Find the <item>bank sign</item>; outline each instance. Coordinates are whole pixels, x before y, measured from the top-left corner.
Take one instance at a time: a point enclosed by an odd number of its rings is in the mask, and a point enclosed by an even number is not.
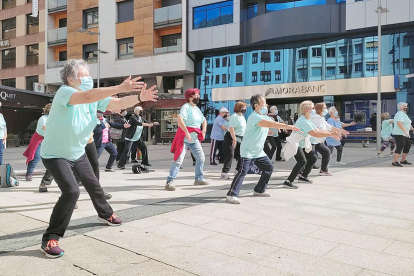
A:
[[[316,85],[301,85],[289,87],[280,87],[270,88],[265,92],[265,96],[266,98],[270,98],[274,96],[274,95],[291,94],[291,95],[296,94],[305,94],[302,96],[306,96],[307,94],[318,93],[318,94],[327,92],[326,91],[326,84],[320,84]]]

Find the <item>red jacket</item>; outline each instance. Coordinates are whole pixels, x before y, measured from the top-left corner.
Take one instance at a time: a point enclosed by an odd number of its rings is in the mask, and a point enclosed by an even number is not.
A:
[[[171,147],[171,151],[174,155],[174,162],[178,159],[182,152],[184,148],[184,139],[186,135],[186,133],[179,127],[177,131]],[[198,128],[187,127],[187,129],[190,133],[195,131],[198,135],[198,139],[201,143],[204,140],[202,131]]]
[[[32,160],[34,159],[35,153],[40,143],[43,141],[44,137],[35,132],[32,137],[30,141],[29,145],[25,152],[22,154],[26,157],[27,157],[26,165]]]

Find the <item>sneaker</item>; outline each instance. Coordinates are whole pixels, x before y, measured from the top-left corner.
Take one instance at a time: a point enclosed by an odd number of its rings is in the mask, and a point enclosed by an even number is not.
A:
[[[319,167],[315,165],[314,165],[312,169],[319,169]]]
[[[110,226],[120,226],[123,222],[114,212],[110,217],[105,219],[103,218],[98,217],[97,220],[101,222],[107,223]]]
[[[253,194],[253,196],[262,197],[271,197],[271,194],[265,191],[262,193],[261,193],[254,191]]]
[[[230,177],[229,178],[228,173],[221,173],[221,179],[227,180],[231,178]]]
[[[106,172],[115,172],[115,170],[106,168],[105,171]]]
[[[392,166],[400,167],[404,167],[398,162],[392,162]]]
[[[196,180],[194,183],[194,185],[209,185],[209,183],[204,180]]]
[[[138,163],[138,161],[136,160],[131,160],[130,163]]]
[[[42,182],[39,186],[39,192],[48,192],[47,185],[43,183]]]
[[[239,198],[234,196],[226,196],[226,202],[233,204],[240,204],[241,202]]]
[[[32,174],[26,174],[25,177],[26,181],[32,181]]]
[[[64,250],[59,247],[59,244],[57,240],[53,239],[46,242],[42,242],[42,244],[40,250],[41,252],[46,254],[46,257],[51,258],[58,258],[63,256],[64,254]]]
[[[105,198],[108,200],[112,198],[112,195],[106,192],[104,192]]]
[[[338,162],[337,160],[336,164],[339,165],[346,165],[346,163],[340,161]]]
[[[400,164],[411,165],[413,164],[411,163],[406,160],[402,161],[401,160]]]
[[[320,171],[319,174],[319,176],[332,176],[333,174],[328,171],[326,172]]]
[[[393,156],[394,154],[394,152],[391,152],[389,156]]]
[[[298,182],[304,183],[308,183],[310,184],[314,182],[307,177],[301,176],[298,178]]]
[[[125,166],[121,167],[118,166],[119,171],[120,170],[124,170],[125,168]]]
[[[171,191],[175,191],[176,189],[173,181],[169,181],[171,182],[167,182],[165,188],[166,190]]]
[[[384,153],[377,153],[377,157],[385,158],[386,157],[382,154]]]
[[[215,162],[211,162],[210,165],[219,165]]]
[[[286,180],[283,185],[284,188],[292,189],[296,189],[299,187],[295,185],[288,180]]]

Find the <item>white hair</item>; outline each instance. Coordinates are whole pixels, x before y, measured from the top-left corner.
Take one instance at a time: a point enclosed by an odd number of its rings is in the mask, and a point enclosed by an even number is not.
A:
[[[278,108],[275,106],[271,106],[269,110],[271,111],[269,112],[272,112]]]
[[[66,62],[64,67],[60,72],[61,79],[62,81],[65,85],[69,85],[68,80],[68,78],[77,78],[77,74],[78,70],[84,68],[89,71],[89,69],[88,65],[86,61],[82,59],[71,59]]]
[[[144,109],[140,106],[136,106],[134,109],[134,113],[137,114],[138,114],[139,110],[140,111]]]
[[[335,106],[331,106],[328,110],[329,115],[330,114],[335,112],[336,111],[336,107]]]
[[[400,111],[403,107],[408,106],[408,104],[404,102],[400,102],[401,103],[398,103],[397,107]]]

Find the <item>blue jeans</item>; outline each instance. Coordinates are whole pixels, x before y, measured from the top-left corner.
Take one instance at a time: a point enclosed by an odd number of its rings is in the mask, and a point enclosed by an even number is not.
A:
[[[184,147],[182,152],[178,159],[172,163],[170,170],[169,175],[167,178],[167,182],[173,181],[176,178],[187,151],[189,149],[194,156],[196,160],[195,171],[195,179],[196,181],[200,181],[204,180],[203,175],[203,170],[205,159],[205,155],[202,148],[201,144],[198,140],[194,143],[192,143],[184,142]]]
[[[3,165],[3,157],[4,147],[3,140],[0,139],[0,165]]]
[[[100,147],[98,148],[97,149],[98,158],[100,157],[103,152],[104,148],[110,155],[106,167],[106,169],[111,169],[115,161],[116,157],[118,153],[116,149],[112,143],[110,142],[106,143],[102,143]]]
[[[34,159],[29,162],[27,166],[27,175],[32,175],[34,171],[35,168],[41,159],[40,154],[41,144],[39,144],[35,152]]]
[[[274,168],[272,163],[268,156],[251,159],[242,157],[240,163],[240,168],[233,180],[229,191],[226,195],[236,197],[238,196],[244,179],[246,175],[249,170],[252,163],[254,162],[256,165],[262,172],[261,176],[257,184],[254,189],[255,192],[262,193],[265,191],[268,183],[272,174]]]

